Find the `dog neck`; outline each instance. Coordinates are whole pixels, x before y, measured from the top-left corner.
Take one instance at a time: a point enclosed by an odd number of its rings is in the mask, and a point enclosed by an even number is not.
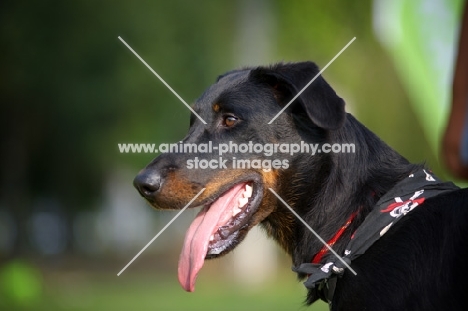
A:
[[[387,145],[352,116],[348,113],[345,125],[339,130],[327,132],[324,138],[327,143],[334,144],[355,143],[355,153],[332,153],[313,156],[313,162],[297,161],[301,163],[306,163],[307,167],[300,167],[294,172],[285,172],[289,177],[293,176],[298,183],[293,185],[283,185],[280,189],[280,194],[313,229],[326,241],[330,241],[348,221],[353,214],[352,220],[342,231],[334,242],[334,249],[338,254],[342,253],[351,235],[361,223],[381,196],[389,190],[397,183],[422,166],[410,163]],[[310,262],[321,250],[323,245],[314,235],[283,206],[278,205],[276,211],[271,214],[263,224],[267,231],[292,257],[295,266],[305,262]],[[311,137],[311,143],[316,142],[316,138]]]

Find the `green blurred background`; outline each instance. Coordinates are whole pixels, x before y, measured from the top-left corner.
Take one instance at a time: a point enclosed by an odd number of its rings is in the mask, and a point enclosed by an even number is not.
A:
[[[439,144],[449,104],[451,76],[462,0],[375,0],[347,1],[331,0],[303,1],[260,0],[249,1],[2,1],[0,5],[1,42],[0,175],[0,310],[304,310],[305,289],[290,270],[291,260],[257,231],[233,254],[206,264],[200,275],[195,293],[185,293],[177,283],[177,260],[185,231],[196,211],[188,211],[170,227],[120,276],[115,275],[175,215],[170,212],[156,212],[144,203],[132,186],[132,178],[155,156],[151,154],[120,154],[117,143],[170,143],[182,139],[188,127],[189,112],[116,37],[121,36],[188,102],[192,102],[222,73],[236,67],[286,61],[313,60],[323,68],[352,37],[358,38],[325,72],[324,76],[347,102],[347,109],[385,141],[411,161],[426,162],[440,177],[449,178],[439,158]],[[308,310],[327,310],[327,305],[319,303]]]

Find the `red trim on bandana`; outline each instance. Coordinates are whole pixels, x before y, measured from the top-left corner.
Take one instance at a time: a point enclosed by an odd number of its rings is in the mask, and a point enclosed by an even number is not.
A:
[[[332,247],[342,235],[352,222],[356,216],[358,212],[359,211],[355,211],[349,218],[346,222],[336,233],[331,239],[327,242],[328,246]],[[323,257],[328,251],[329,249],[325,246],[323,246],[321,250],[313,257],[312,263],[316,264],[320,262]]]

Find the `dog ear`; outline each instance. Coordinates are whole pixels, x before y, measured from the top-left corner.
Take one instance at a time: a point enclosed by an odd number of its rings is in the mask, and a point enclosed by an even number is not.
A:
[[[345,119],[344,100],[340,98],[326,81],[319,75],[301,94],[297,99],[307,114],[311,121],[321,128],[332,130],[339,129],[344,123]],[[259,67],[251,71],[250,78],[266,83],[272,87],[275,93],[275,96],[280,103],[285,105],[295,96],[312,80],[319,71],[317,65],[311,62],[300,62],[302,63],[277,64],[270,67]]]

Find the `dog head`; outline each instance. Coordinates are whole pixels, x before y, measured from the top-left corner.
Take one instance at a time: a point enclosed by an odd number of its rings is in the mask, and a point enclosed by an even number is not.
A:
[[[301,157],[312,157],[308,154],[275,151],[280,145],[304,142],[317,143],[325,142],[329,131],[339,129],[345,121],[344,103],[320,75],[303,92],[302,90],[319,72],[317,66],[310,62],[279,64],[268,67],[247,68],[229,72],[219,77],[193,105],[193,109],[207,124],[192,113],[188,135],[177,145],[177,153],[164,153],[153,160],[135,179],[134,184],[140,193],[150,204],[159,209],[181,209],[204,188],[205,189],[190,206],[202,206],[201,210],[187,232],[179,263],[179,282],[188,291],[193,291],[196,277],[205,260],[226,254],[237,246],[253,226],[262,223],[266,229],[289,253],[288,236],[293,234],[288,223],[294,222],[292,215],[280,205],[277,199],[268,189],[271,188],[294,203],[294,185],[281,183],[284,175],[293,176],[296,182],[308,182],[301,174],[302,167],[296,164],[311,161],[300,161]],[[320,170],[320,159],[327,155],[319,155],[313,161]],[[301,91],[300,95],[279,115],[280,111]]]

